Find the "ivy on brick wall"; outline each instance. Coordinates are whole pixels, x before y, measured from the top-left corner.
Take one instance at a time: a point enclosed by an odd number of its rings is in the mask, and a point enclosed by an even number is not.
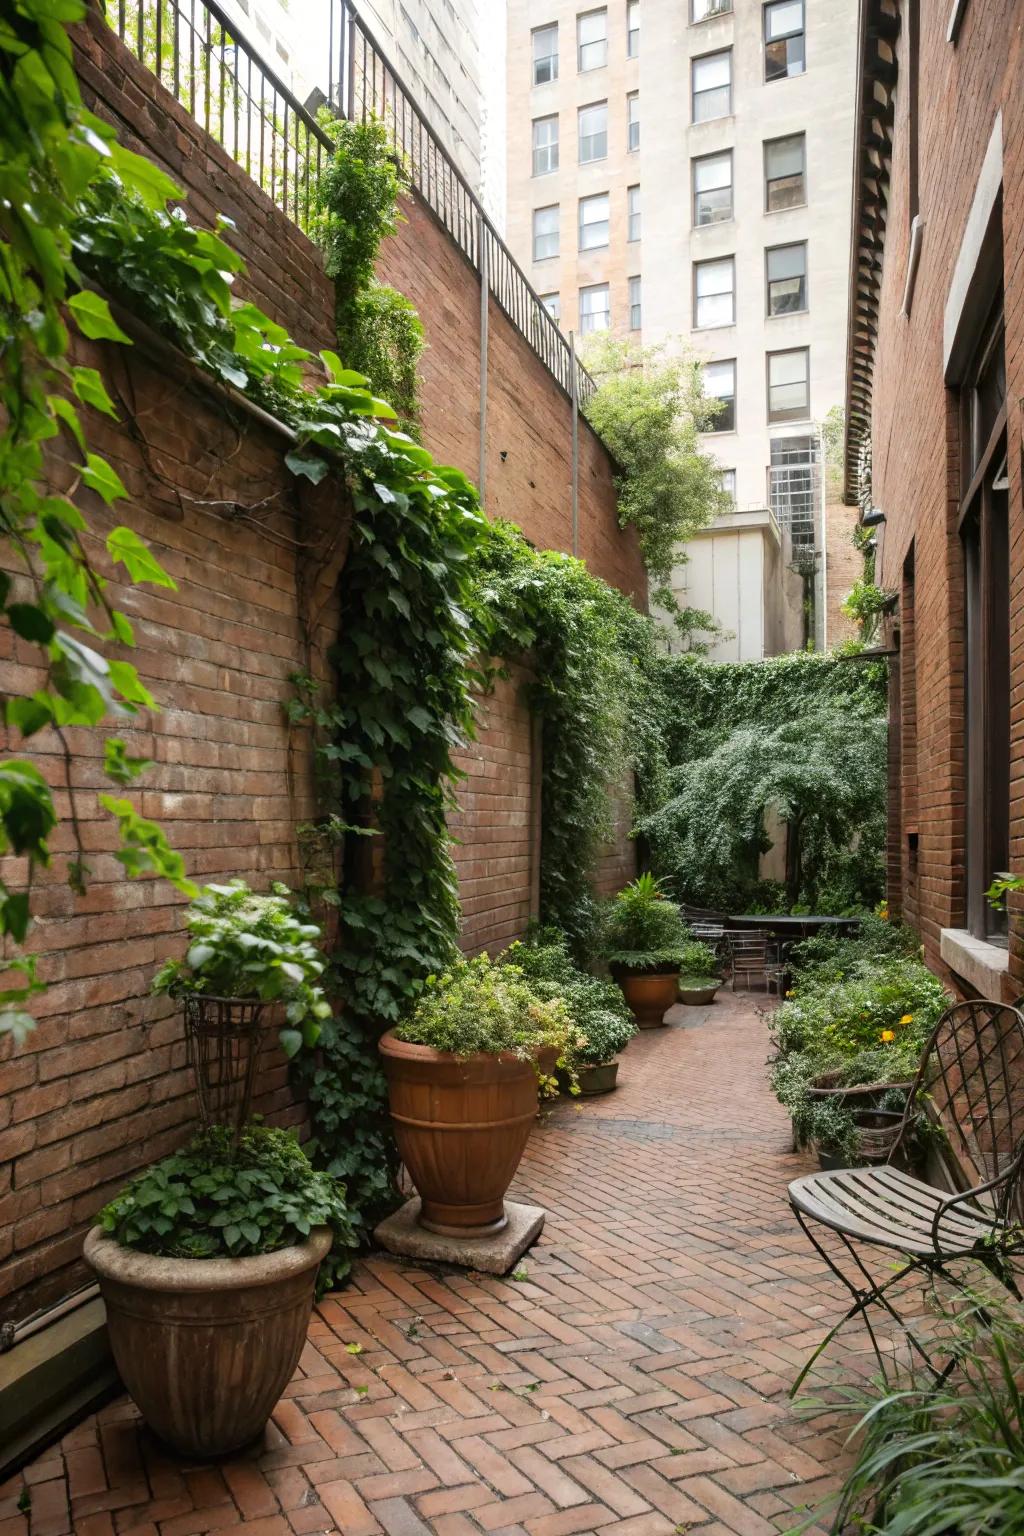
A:
[[[361,123],[338,119],[324,108],[319,119],[335,147],[325,167],[315,181],[313,234],[323,248],[325,269],[335,286],[335,320],[339,350],[348,366],[366,375],[374,389],[392,403],[406,427],[414,430],[419,411],[417,366],[423,347],[423,328],[414,306],[400,292],[376,279],[375,265],[382,240],[395,233],[402,218],[398,196],[409,189],[405,173],[391,151],[385,124],[373,118]]]
[[[65,25],[85,15],[77,0],[13,0],[0,17],[0,364],[0,553],[0,604],[11,660],[18,644],[31,649],[29,681],[19,690],[17,667],[5,669],[12,683],[0,694],[6,726],[26,742],[44,728],[55,732],[62,752],[69,809],[64,819],[41,769],[28,760],[9,756],[0,767],[0,852],[23,860],[24,882],[0,884],[0,934],[6,942],[3,966],[13,980],[0,993],[0,1032],[22,1037],[34,1023],[25,1005],[44,988],[33,957],[21,951],[31,924],[33,873],[51,862],[51,845],[63,819],[70,829],[73,852],[64,862],[68,884],[80,895],[89,876],[67,729],[97,726],[108,715],[130,717],[158,706],[123,653],[133,645],[132,625],[110,600],[107,575],[173,589],[174,583],[132,528],[118,524],[107,536],[99,563],[87,517],[91,496],[113,507],[128,495],[114,468],[88,447],[81,405],[112,415],[116,412],[98,372],[69,362],[69,322],[89,338],[128,345],[104,298],[80,286],[69,233],[82,200],[112,185],[150,209],[162,206],[174,187],[153,165],[119,146],[108,127],[83,108]],[[119,859],[128,875],[159,873],[191,892],[181,857],[123,794],[100,794],[97,801],[118,828]],[[127,787],[150,765],[129,755],[122,740],[114,736],[103,743],[103,770],[114,787]],[[56,492],[44,480],[44,444],[63,433],[78,461],[65,489]]]

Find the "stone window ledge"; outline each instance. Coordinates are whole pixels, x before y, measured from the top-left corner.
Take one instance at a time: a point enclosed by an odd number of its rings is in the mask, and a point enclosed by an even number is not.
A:
[[[1009,953],[1007,948],[978,939],[967,930],[943,929],[940,933],[940,951],[942,959],[955,973],[966,981],[982,996],[999,1001],[1002,997],[1002,978],[1009,970]]]

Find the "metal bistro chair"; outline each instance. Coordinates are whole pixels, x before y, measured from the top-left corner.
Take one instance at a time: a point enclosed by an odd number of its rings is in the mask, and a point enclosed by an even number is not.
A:
[[[896,1321],[940,1385],[958,1363],[956,1353],[940,1368],[899,1314],[888,1293],[895,1284],[914,1271],[945,1279],[963,1295],[970,1297],[968,1285],[947,1267],[954,1260],[977,1259],[1021,1301],[1009,1259],[1024,1252],[1022,1169],[1024,1162],[1024,1015],[1013,1006],[978,1000],[953,1005],[941,1016],[923,1052],[897,1139],[886,1165],[815,1173],[796,1180],[789,1187],[790,1204],[810,1243],[851,1293],[854,1302],[813,1353],[791,1389],[795,1395],[811,1366],[847,1321],[862,1315],[884,1378],[885,1363],[867,1311],[876,1302]],[[892,1166],[919,1108],[935,1115],[972,1187],[952,1196]],[[885,1280],[874,1281],[858,1250],[866,1243],[902,1256],[902,1264],[889,1268]],[[823,1225],[837,1235],[852,1265],[852,1278],[843,1272],[814,1232]]]
[[[738,978],[750,984],[752,978],[759,976],[767,993],[770,987],[769,970],[769,934],[763,930],[727,931],[726,938],[728,943],[731,968],[731,987],[734,992]]]
[[[714,951],[717,958],[721,961],[726,945],[726,929],[720,924],[695,920],[690,922],[689,927],[695,939],[707,945]]]

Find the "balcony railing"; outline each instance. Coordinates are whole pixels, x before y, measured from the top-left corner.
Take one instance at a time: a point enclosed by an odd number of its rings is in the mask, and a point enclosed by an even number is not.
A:
[[[315,119],[214,0],[107,0],[107,18],[121,40],[292,221],[309,234],[318,176],[331,151],[330,139]],[[393,150],[413,186],[488,287],[495,300],[565,392],[583,405],[596,387],[501,238],[424,115],[349,0],[330,0],[326,60],[326,99],[336,112],[356,121],[375,116],[385,123]]]

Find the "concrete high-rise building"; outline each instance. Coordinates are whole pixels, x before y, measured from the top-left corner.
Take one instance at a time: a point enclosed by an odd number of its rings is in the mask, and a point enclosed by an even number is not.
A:
[[[581,0],[508,0],[507,89],[507,239],[559,324],[581,337],[605,327],[651,344],[690,348],[705,360],[705,390],[723,405],[704,446],[716,457],[737,513],[719,520],[692,547],[677,573],[676,589],[690,605],[711,610],[733,635],[713,652],[722,659],[761,656],[802,643],[802,581],[792,568],[817,553],[817,640],[835,638],[825,624],[836,597],[827,591],[826,485],[819,425],[845,397],[844,349],[849,293],[856,2],[849,0],[615,0],[598,7]],[[845,538],[850,518],[836,509],[837,538]]]

